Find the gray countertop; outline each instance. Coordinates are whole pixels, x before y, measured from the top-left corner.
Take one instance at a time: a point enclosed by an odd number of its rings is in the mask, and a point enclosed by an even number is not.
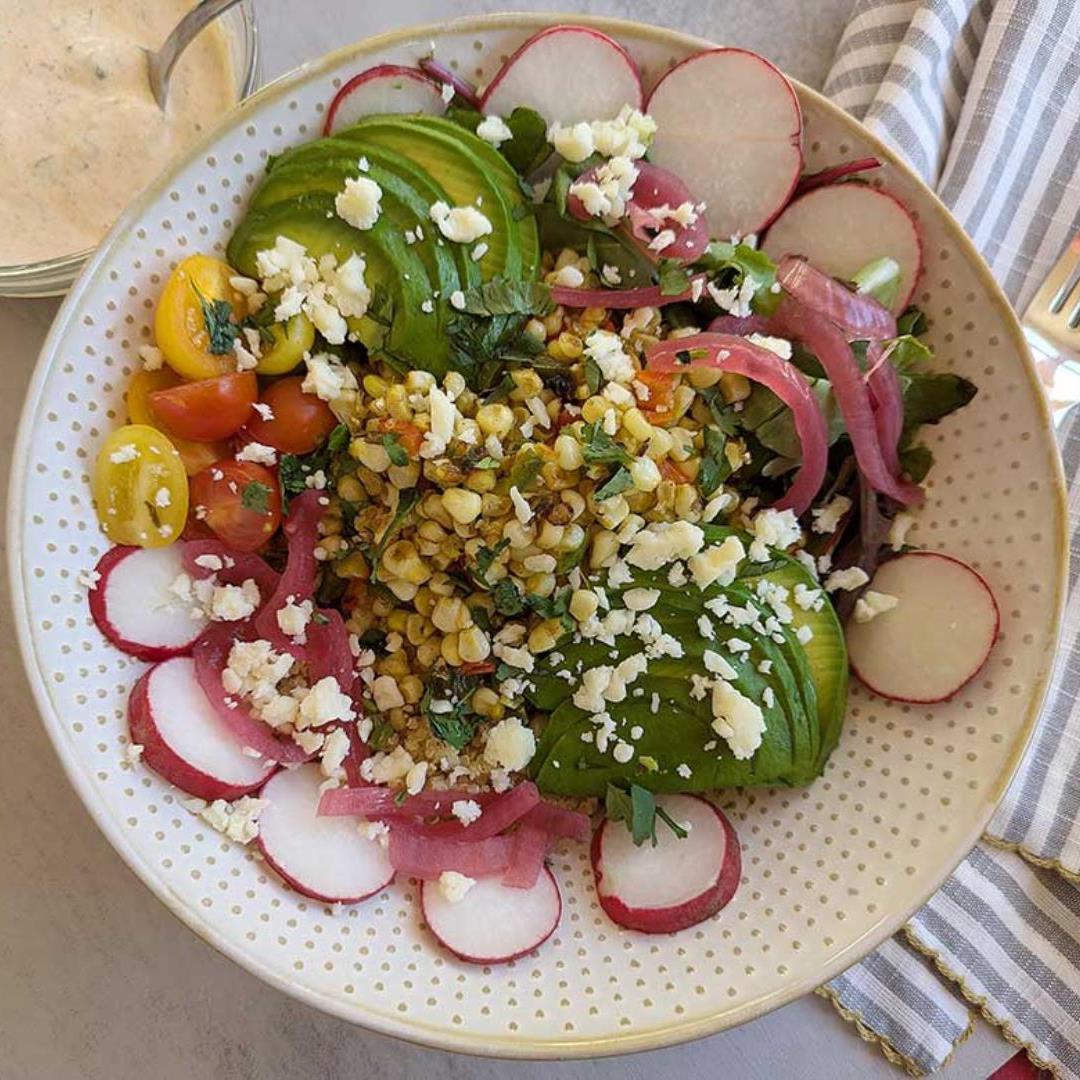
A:
[[[604,1061],[542,1064],[496,1062],[426,1050],[371,1034],[299,1004],[257,981],[191,934],[142,886],[96,830],[63,775],[34,710],[13,639],[4,561],[2,574],[0,711],[6,726],[0,773],[0,1040],[4,1057],[0,1075],[17,1080],[203,1080],[286,1080],[358,1077],[368,1080],[548,1077],[557,1080],[634,1080],[639,1077],[797,1077],[801,1080],[894,1080],[901,1075],[818,998],[808,997],[742,1028],[681,1048]],[[663,0],[608,0],[580,5],[582,10],[656,22],[762,51],[796,77],[820,86],[852,0]],[[506,7],[497,0],[402,0],[366,4],[359,0],[256,0],[267,79],[340,44],[394,27]],[[0,337],[6,354],[0,368],[0,431],[10,442],[38,349],[57,306],[55,301],[0,301]],[[983,1023],[940,1075],[945,1080],[985,1077],[1013,1052]],[[517,6],[556,11],[568,7],[557,2]]]

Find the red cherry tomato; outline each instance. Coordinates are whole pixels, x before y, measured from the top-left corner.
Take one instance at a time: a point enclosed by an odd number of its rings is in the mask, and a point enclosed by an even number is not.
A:
[[[190,440],[210,442],[226,438],[234,434],[247,420],[258,395],[257,379],[253,371],[231,373],[154,391],[149,394],[150,408],[155,416],[169,432]]]
[[[269,407],[271,418],[265,419],[257,413],[247,426],[252,439],[286,453],[297,454],[308,453],[317,448],[337,425],[338,421],[326,403],[314,395],[301,391],[303,378],[298,375],[276,380],[264,390],[260,404]]]
[[[259,464],[230,458],[218,462],[190,479],[190,501],[196,518],[206,524],[222,541],[239,551],[254,551],[262,547],[278,529],[282,515],[280,491],[276,472]]]

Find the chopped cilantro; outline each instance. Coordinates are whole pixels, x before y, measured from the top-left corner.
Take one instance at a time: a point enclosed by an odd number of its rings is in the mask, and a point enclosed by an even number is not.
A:
[[[238,326],[233,320],[232,308],[228,301],[221,299],[208,300],[193,282],[192,286],[201,308],[204,325],[209,340],[208,351],[214,355],[223,355],[231,352],[240,331]]]
[[[405,466],[409,464],[409,457],[408,453],[400,443],[398,435],[392,432],[384,435],[382,441],[383,447],[386,451],[392,465],[397,466]]]
[[[624,465],[619,465],[609,479],[595,491],[595,497],[597,501],[604,501],[630,489],[633,487],[633,479],[628,469]]]
[[[518,491],[524,492],[532,489],[538,478],[543,464],[540,458],[530,450],[520,454],[515,461],[509,477],[510,485],[517,487]]]
[[[343,424],[338,424],[331,432],[326,442],[327,449],[331,452],[339,452],[344,450],[349,446],[351,435],[347,426]]]
[[[707,499],[712,496],[719,487],[731,474],[731,463],[725,452],[727,440],[724,434],[715,427],[706,427],[703,432],[704,444],[697,479],[697,485],[702,496]]]
[[[267,485],[257,481],[251,481],[243,487],[241,494],[241,503],[244,508],[263,514],[268,513],[271,490]]]
[[[520,590],[510,578],[503,578],[497,583],[492,591],[492,597],[497,613],[507,616],[514,616],[520,614],[524,609],[524,599]]]
[[[586,464],[615,464],[628,466],[632,460],[631,456],[625,449],[603,430],[600,420],[584,427],[582,446],[582,454]]]
[[[591,357],[587,357],[583,364],[583,372],[586,384],[590,394],[595,395],[599,390],[602,380],[602,373],[598,363]]]
[[[503,538],[492,548],[481,546],[476,555],[474,576],[485,585],[488,585],[487,575],[491,567],[501,553],[509,544],[509,538]]]

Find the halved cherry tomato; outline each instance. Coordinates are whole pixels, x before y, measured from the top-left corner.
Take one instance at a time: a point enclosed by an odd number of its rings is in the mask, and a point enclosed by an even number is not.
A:
[[[423,432],[414,424],[409,421],[392,418],[384,418],[379,422],[379,427],[383,432],[397,434],[399,443],[412,459],[417,459],[423,440]]]
[[[189,501],[188,483],[179,454],[164,433],[150,426],[133,424],[116,429],[107,437],[98,454],[92,485],[95,505],[103,531],[114,543],[151,547],[165,546],[176,540],[184,527]]]
[[[274,344],[264,343],[256,371],[263,375],[277,375],[284,374],[296,368],[303,358],[304,354],[310,351],[314,343],[315,333],[314,326],[305,314],[299,313],[283,324],[274,324],[268,328]]]
[[[203,521],[223,542],[240,551],[254,551],[262,547],[278,528],[281,520],[281,499],[278,481],[275,472],[257,463],[229,458],[218,462],[191,479],[191,499],[197,519]]]
[[[193,380],[209,378],[236,370],[236,358],[232,345],[232,336],[226,324],[239,322],[247,313],[245,298],[229,284],[235,273],[225,262],[203,255],[193,255],[182,261],[171,274],[162,291],[155,314],[155,335],[157,343],[170,367],[181,376]]]
[[[126,394],[126,403],[129,422],[157,428],[165,431],[179,454],[187,476],[193,476],[215,462],[230,455],[230,449],[225,442],[198,442],[181,438],[165,428],[164,424],[151,410],[149,395],[154,391],[166,389],[179,385],[182,381],[171,369],[163,368],[154,371],[139,370],[130,380]]]
[[[685,484],[690,482],[685,473],[672,461],[668,458],[664,458],[660,464],[660,470],[662,478],[670,480],[677,484]]]
[[[169,432],[190,440],[208,442],[224,439],[236,433],[249,418],[251,407],[258,398],[258,380],[252,371],[232,373],[152,391],[148,396],[151,411]]]
[[[320,445],[337,425],[338,421],[328,405],[315,395],[302,391],[303,377],[292,376],[272,382],[262,393],[261,404],[270,407],[271,419],[263,419],[257,412],[247,426],[252,439],[286,453],[299,454],[308,453]]]
[[[634,374],[634,380],[647,388],[649,392],[649,397],[640,403],[639,408],[653,425],[664,426],[673,422],[675,418],[674,397],[675,377],[669,373],[646,370]]]

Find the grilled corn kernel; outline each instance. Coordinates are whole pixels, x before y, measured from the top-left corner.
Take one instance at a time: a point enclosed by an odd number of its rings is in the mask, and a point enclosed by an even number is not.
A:
[[[411,674],[405,676],[398,681],[399,689],[407,704],[417,704],[422,700],[425,690],[423,681],[416,675]]]
[[[481,405],[477,410],[475,420],[484,436],[494,435],[498,438],[502,438],[512,430],[515,422],[513,412],[508,406],[500,402]]]
[[[614,560],[618,550],[618,541],[615,533],[605,529],[594,534],[589,555],[589,564],[591,568],[596,569],[604,567]]]
[[[428,393],[430,389],[436,385],[435,377],[429,372],[418,370],[413,370],[408,372],[405,379],[405,386],[409,393]]]
[[[560,252],[555,261],[554,268],[557,271],[570,266],[577,267],[579,257],[576,251],[570,248],[564,248]]]
[[[503,527],[502,536],[510,541],[510,547],[516,550],[526,548],[534,542],[536,535],[536,529],[531,525],[524,525],[515,518],[506,522]]]
[[[386,621],[386,625],[389,630],[398,633],[404,633],[408,614],[404,609],[396,609],[390,613]]]
[[[441,653],[441,645],[440,641],[433,637],[425,641],[416,648],[416,660],[418,665],[423,669],[430,669],[440,657]]]
[[[420,465],[416,462],[411,462],[404,466],[391,465],[387,472],[387,476],[393,486],[401,490],[413,488],[417,485],[420,475]]]
[[[447,395],[453,400],[458,399],[467,386],[465,379],[458,371],[451,371],[444,377],[444,388]]]
[[[612,403],[606,398],[598,395],[594,395],[586,400],[582,407],[582,419],[587,423],[592,423],[603,420],[604,416],[613,408]]]
[[[395,419],[412,420],[412,410],[408,402],[408,393],[403,384],[394,384],[389,387],[385,396],[387,412]]]
[[[425,616],[414,611],[406,616],[405,635],[411,645],[418,646],[434,633],[434,625]]]
[[[459,654],[463,662],[470,663],[482,662],[487,659],[490,654],[491,648],[490,642],[485,632],[475,625],[464,629],[459,633],[457,642]]]
[[[531,318],[525,325],[523,332],[541,343],[546,339],[546,333],[544,323],[540,320],[536,318]]]
[[[542,378],[534,371],[530,369],[515,369],[511,375],[516,388],[510,392],[511,399],[517,401],[523,401],[540,394],[543,388]]]
[[[445,635],[440,644],[440,654],[443,660],[448,664],[452,666],[460,666],[462,661],[458,646],[458,633],[454,633]]]
[[[421,538],[425,540],[437,543],[443,541],[448,534],[438,522],[431,520],[425,520],[417,527],[417,535]]]
[[[382,554],[381,567],[392,576],[417,585],[424,584],[431,576],[431,572],[420,557],[412,540],[402,539],[390,543]]]
[[[471,700],[471,705],[474,712],[483,717],[491,719],[501,718],[502,706],[497,693],[489,687],[481,686],[474,693]]]
[[[364,489],[358,479],[352,475],[345,475],[338,480],[336,487],[338,496],[346,502],[359,503],[364,501],[365,495]]]
[[[744,400],[750,396],[751,388],[749,380],[741,374],[726,372],[721,374],[720,385],[721,395],[726,402],[731,403]]]
[[[630,513],[630,509],[626,499],[621,493],[598,502],[595,512],[596,518],[605,529],[615,529],[623,522]]]
[[[682,484],[677,487],[675,494],[675,511],[678,517],[685,519],[698,516],[696,504],[697,500],[696,488],[691,484]]]
[[[696,399],[696,392],[691,386],[685,385],[681,385],[675,388],[674,395],[673,410],[676,417],[681,417],[688,411]]]
[[[554,444],[555,460],[560,469],[571,472],[581,468],[584,462],[581,446],[577,439],[564,432],[557,437]]]
[[[575,490],[569,489],[561,491],[560,498],[570,508],[572,516],[571,520],[576,521],[586,509],[586,502],[583,496]]]
[[[553,358],[563,360],[575,360],[583,354],[583,343],[581,338],[577,335],[568,331],[562,331],[555,340],[548,345],[547,352]]]
[[[366,467],[374,472],[379,473],[385,472],[390,467],[390,459],[386,450],[381,444],[367,442],[361,439],[354,439],[350,448],[351,455],[358,460]]]
[[[454,521],[460,524],[471,524],[480,515],[482,507],[481,496],[476,492],[462,488],[450,488],[443,492],[442,501],[444,507]]]
[[[626,410],[622,416],[622,425],[625,431],[633,438],[643,442],[648,440],[652,437],[654,429],[640,409],[635,406]]]
[[[647,451],[647,455],[654,460],[659,461],[668,456],[674,445],[674,439],[666,428],[653,427]]]
[[[444,597],[453,596],[455,589],[454,582],[446,573],[436,573],[428,583],[428,587],[436,597]]]
[[[376,662],[375,669],[378,674],[385,675],[391,675],[398,679],[410,674],[410,665],[407,653],[401,649],[389,654]]]
[[[369,569],[364,555],[357,550],[337,562],[334,569],[339,577],[351,579],[366,579],[369,575]]]
[[[550,572],[537,572],[529,575],[525,580],[525,589],[529,594],[541,597],[549,597],[554,593],[556,585],[556,579],[554,574]]]
[[[560,332],[565,312],[561,305],[543,319],[547,338],[556,336]]]
[[[368,374],[363,377],[362,383],[364,390],[371,398],[384,397],[390,385],[385,380],[378,376],[373,374]]]
[[[533,627],[528,636],[528,645],[529,651],[536,655],[549,651],[556,645],[565,632],[559,619],[547,619]]]
[[[579,525],[572,523],[563,528],[563,533],[557,548],[559,551],[566,552],[576,551],[581,547],[585,540],[585,530]]]
[[[684,428],[678,427],[668,430],[673,444],[669,454],[673,461],[678,462],[686,461],[693,453],[693,434]]]
[[[445,633],[450,633],[462,630],[471,625],[473,621],[467,605],[457,596],[442,596],[436,603],[431,616],[431,620],[437,629]]]
[[[559,547],[562,541],[565,530],[564,526],[552,524],[550,521],[546,521],[542,526],[536,541],[537,545],[542,549],[551,549]]]
[[[493,490],[497,482],[496,471],[492,469],[477,469],[470,471],[465,480],[466,487],[473,491],[484,494]]]
[[[415,583],[401,579],[385,579],[386,586],[398,599],[406,602],[410,601],[415,597],[418,587]]]
[[[629,468],[630,475],[636,489],[640,491],[653,492],[660,483],[661,477],[659,468],[653,460],[648,457],[639,457],[634,459]]]
[[[702,389],[714,386],[721,380],[724,373],[717,368],[698,367],[690,369],[686,374],[690,385],[697,389]]]
[[[591,590],[583,589],[577,589],[572,593],[569,605],[569,612],[577,622],[585,622],[595,614],[598,608],[598,598]]]
[[[431,493],[424,497],[421,507],[421,513],[423,517],[436,521],[447,529],[453,529],[453,522],[443,505],[441,495],[437,493]]]
[[[430,617],[431,611],[433,610],[436,598],[428,586],[424,586],[419,589],[412,602],[415,609],[418,613],[426,617]]]
[[[686,478],[689,483],[695,482],[701,465],[701,457],[694,456],[688,459],[684,462],[680,463],[679,468]]]

